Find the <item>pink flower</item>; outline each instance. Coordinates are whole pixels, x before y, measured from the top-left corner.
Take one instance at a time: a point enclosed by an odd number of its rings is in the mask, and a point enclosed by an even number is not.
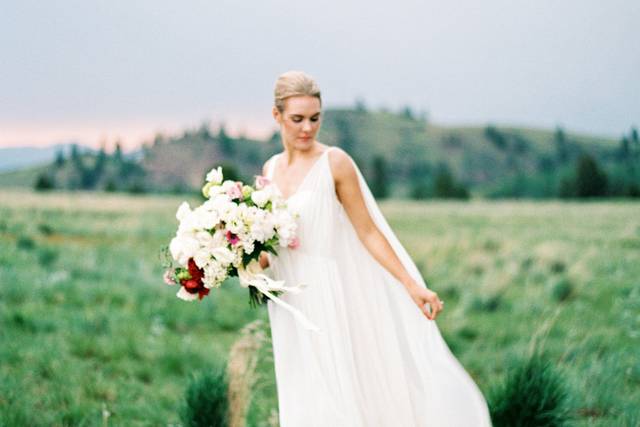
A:
[[[230,231],[227,231],[226,236],[227,241],[232,245],[234,245],[238,243],[240,239],[239,239],[237,235],[236,235]]]
[[[265,186],[269,185],[271,181],[267,178],[263,176],[259,175],[257,176],[256,177],[256,189],[260,190],[264,188]]]
[[[235,185],[231,186],[227,189],[227,195],[232,199],[240,199],[243,197],[242,190],[242,186],[240,182],[236,182]]]
[[[168,285],[174,285],[177,283],[176,282],[173,277],[173,271],[169,269],[170,270],[166,270],[163,276],[163,278],[164,282]]]
[[[297,236],[292,239],[291,240],[288,245],[289,248],[294,249],[298,247],[299,247],[300,243],[298,238]]]

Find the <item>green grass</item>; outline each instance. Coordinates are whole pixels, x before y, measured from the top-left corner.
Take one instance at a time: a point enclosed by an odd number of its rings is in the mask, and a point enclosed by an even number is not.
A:
[[[37,193],[6,189],[0,192],[0,425],[115,425],[158,426],[177,425],[190,373],[211,369],[225,357],[243,325],[257,318],[268,320],[266,309],[252,310],[245,289],[226,285],[198,303],[186,303],[174,297],[175,288],[164,286],[158,251],[176,232],[175,210],[184,197],[135,196],[104,193]],[[381,206],[431,286],[447,303],[437,323],[451,348],[485,393],[495,384],[505,379],[510,360],[525,355],[534,344],[543,347],[569,387],[576,426],[633,425],[637,420],[637,403],[640,399],[640,316],[640,203],[624,202],[412,202],[388,201]],[[266,418],[277,404],[269,347],[259,364],[261,375],[250,410],[251,425],[267,425]]]

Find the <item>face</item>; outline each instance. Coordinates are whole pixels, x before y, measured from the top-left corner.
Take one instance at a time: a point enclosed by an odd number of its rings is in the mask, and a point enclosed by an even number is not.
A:
[[[321,109],[320,100],[316,97],[306,96],[295,96],[285,99],[285,108],[282,114],[273,106],[273,113],[274,117],[280,126],[284,145],[290,149],[294,149],[304,151],[308,149],[313,145],[321,124]]]

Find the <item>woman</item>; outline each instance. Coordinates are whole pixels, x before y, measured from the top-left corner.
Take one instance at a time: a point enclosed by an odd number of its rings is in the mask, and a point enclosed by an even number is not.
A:
[[[282,248],[277,257],[261,256],[262,267],[270,267],[272,276],[292,284],[307,284],[301,293],[283,295],[282,299],[299,310],[322,330],[318,332],[306,330],[285,310],[269,301],[268,306],[271,327],[281,427],[318,426],[346,427],[491,426],[486,402],[479,389],[443,341],[434,319],[444,306],[437,293],[427,288],[419,272],[382,215],[356,164],[342,149],[325,145],[315,140],[321,124],[321,98],[317,83],[308,75],[298,70],[281,74],[276,83],[273,116],[280,126],[284,151],[265,162],[263,172],[287,201],[290,209],[298,213],[300,245],[296,249]]]

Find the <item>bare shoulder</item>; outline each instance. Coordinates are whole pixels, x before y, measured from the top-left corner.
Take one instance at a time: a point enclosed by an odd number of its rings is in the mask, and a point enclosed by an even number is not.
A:
[[[338,181],[348,180],[356,177],[356,172],[353,161],[350,155],[341,148],[339,147],[334,147],[328,154],[330,167],[335,180]]]
[[[276,154],[273,155],[265,161],[262,167],[262,176],[266,176],[268,172],[270,165],[270,163],[274,161],[274,158],[278,155]]]

